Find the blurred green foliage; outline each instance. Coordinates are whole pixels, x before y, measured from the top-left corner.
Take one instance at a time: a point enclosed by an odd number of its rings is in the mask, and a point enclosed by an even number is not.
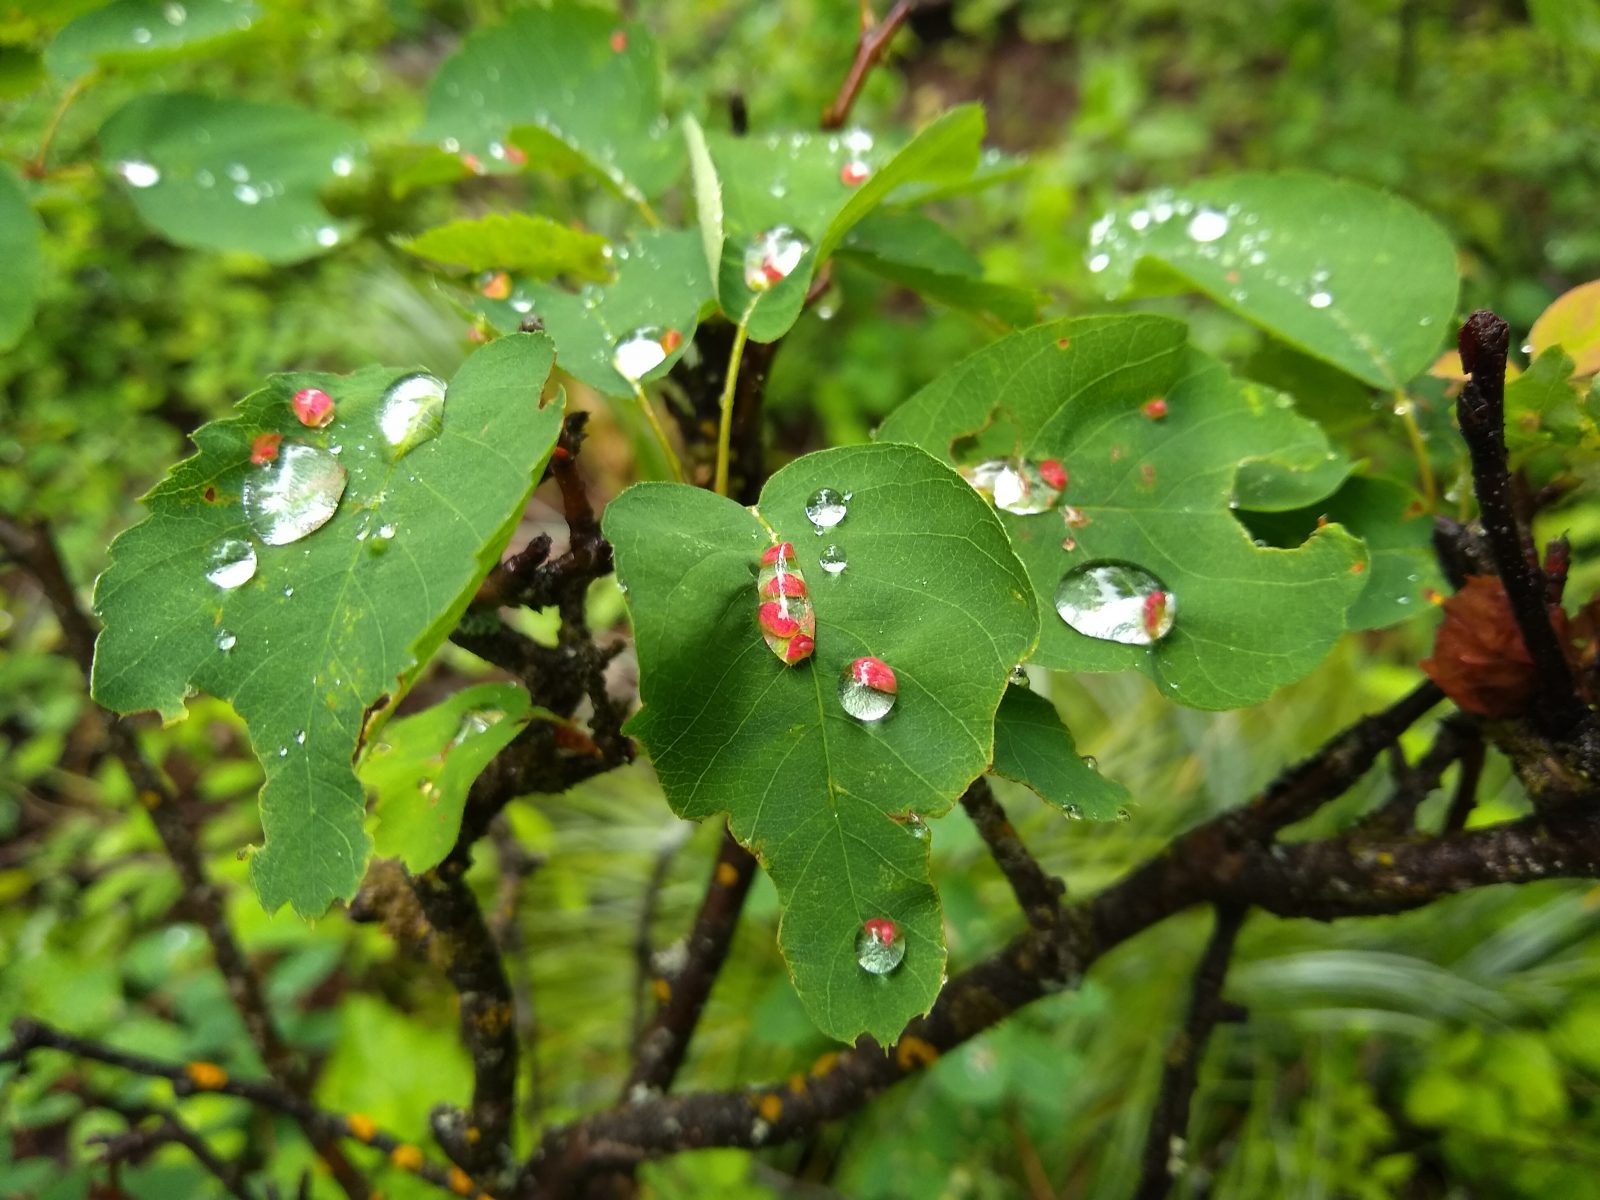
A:
[[[1091,221],[1131,191],[1234,169],[1316,168],[1396,190],[1439,218],[1461,249],[1465,310],[1490,304],[1522,334],[1555,295],[1600,273],[1598,1],[1248,0],[1217,6],[1162,0],[964,0],[926,7],[868,83],[855,115],[870,127],[916,122],[965,99],[985,102],[994,144],[1029,158],[1027,172],[939,208],[994,281],[1045,292],[1048,315],[1077,314],[1096,302],[1083,252]],[[104,564],[104,547],[196,425],[223,412],[270,371],[414,362],[447,375],[466,351],[467,322],[387,240],[453,217],[509,208],[552,209],[608,237],[623,226],[620,201],[576,180],[470,180],[426,155],[385,151],[386,191],[361,175],[327,202],[374,234],[331,255],[277,270],[250,256],[179,251],[150,232],[98,160],[97,129],[131,97],[170,89],[297,103],[355,124],[371,146],[401,144],[422,121],[424,83],[463,35],[516,6],[485,0],[283,0],[198,55],[118,58],[71,100],[42,57],[55,31],[94,2],[0,3],[0,157],[18,171],[47,236],[35,327],[0,359],[0,511],[51,521],[84,588]],[[1329,927],[1259,918],[1247,925],[1229,992],[1251,1019],[1220,1031],[1202,1075],[1183,1193],[1190,1196],[1600,1196],[1600,893],[1567,884],[1461,897],[1407,917]],[[259,1067],[121,767],[97,753],[80,679],[54,652],[54,621],[27,579],[0,563],[0,1019],[28,1012],[134,1051]],[[687,1156],[644,1173],[661,1198],[788,1194],[790,1173],[855,1197],[1115,1196],[1131,1187],[1168,1025],[1178,1019],[1205,918],[1171,921],[1100,962],[1079,990],[1033,1006],[848,1122],[796,1147]],[[659,855],[670,856],[653,932],[662,945],[687,928],[718,833],[671,819],[646,768],[635,768],[508,811],[509,830],[542,861],[517,899],[524,1032],[539,1034],[526,1067],[527,1129],[610,1102],[623,1070],[634,985],[632,949],[643,885]],[[334,917],[311,925],[261,912],[234,852],[254,840],[260,771],[231,711],[202,698],[181,725],[140,729],[149,755],[183,777],[242,940],[268,967],[268,989],[293,1038],[323,1061],[317,1098],[423,1140],[427,1107],[468,1089],[446,985],[377,929]],[[1136,798],[1125,823],[1071,822],[1029,800],[1012,806],[1018,829],[1076,894],[1101,886],[1195,820],[1235,804],[1331,729],[1404,691],[1430,639],[1424,620],[1383,635],[1350,635],[1317,673],[1256,708],[1223,714],[1173,710],[1139,677],[1035,678],[1072,715],[1076,742]],[[800,321],[776,359],[769,398],[775,457],[863,438],[897,404],[993,331],[840,261],[831,292]],[[669,107],[725,129],[729,97],[743,98],[754,131],[812,128],[857,40],[856,0],[638,6],[661,45]],[[805,1019],[776,955],[776,896],[760,882],[708,1012],[684,1082],[710,1087],[801,1070],[828,1046]],[[71,1071],[122,1103],[171,1099],[166,1085],[43,1055],[26,1077],[0,1079],[0,1194],[68,1200],[99,1178],[88,1139],[123,1125],[56,1088]],[[1415,464],[1391,405],[1196,298],[1138,302],[1191,320],[1197,343],[1297,397],[1350,454],[1414,484]],[[954,972],[1019,927],[1006,885],[959,814],[938,823],[934,838]],[[287,1192],[310,1159],[294,1132],[215,1096],[184,1100],[183,1113],[223,1151],[272,1144],[271,1174]],[[1417,420],[1448,504],[1462,495],[1443,384],[1414,386]],[[182,1153],[169,1149],[121,1178],[129,1196],[202,1195],[209,1184]],[[1600,510],[1582,490],[1545,520],[1571,533],[1583,583],[1600,574]],[[603,492],[628,481],[636,422],[582,394],[620,434],[585,453]],[[1492,760],[1476,822],[1522,811],[1521,789]],[[433,670],[433,696],[482,666],[452,649]],[[1377,797],[1373,781],[1311,822],[1324,833]],[[428,1194],[401,1171],[374,1174],[389,1197]],[[492,903],[501,869],[484,852],[471,879]],[[614,596],[595,595],[589,619],[608,628],[621,616]]]

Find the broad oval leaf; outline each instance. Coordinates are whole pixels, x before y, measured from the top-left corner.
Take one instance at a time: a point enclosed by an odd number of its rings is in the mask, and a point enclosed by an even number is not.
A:
[[[965,311],[991,315],[1010,326],[1027,325],[1037,320],[1042,297],[1039,293],[983,279],[982,264],[956,239],[937,223],[920,213],[897,210],[881,210],[869,216],[846,236],[840,247],[839,255],[923,296]]]
[[[41,241],[42,226],[28,199],[21,182],[9,166],[0,165],[0,261],[6,264],[7,279],[5,288],[0,290],[0,350],[15,344],[31,325],[36,305],[42,259]]]
[[[95,606],[105,625],[95,648],[93,695],[119,713],[155,708],[170,720],[181,715],[191,687],[229,701],[244,720],[267,777],[259,802],[266,844],[251,859],[251,877],[267,910],[288,903],[308,918],[355,892],[370,848],[363,826],[364,797],[351,765],[365,734],[369,711],[396,701],[454,623],[507,541],[559,432],[563,406],[538,402],[554,354],[548,338],[522,334],[496,341],[468,359],[448,388],[439,433],[392,460],[396,429],[382,398],[407,373],[375,366],[349,376],[302,373],[278,376],[240,403],[237,415],[197,430],[198,453],[178,464],[146,498],[151,514],[112,543],[109,566],[96,585]],[[344,474],[342,493],[327,523],[297,540],[271,545],[241,500],[293,453],[338,463]],[[336,404],[333,423],[313,429],[296,418],[291,398],[307,387],[324,390]],[[261,434],[281,436],[276,467],[251,464]]]
[[[1307,445],[1306,424],[1278,392],[1232,379],[1220,365],[1187,347],[1182,323],[1155,316],[1125,315],[1055,322],[1011,335],[980,351],[940,376],[890,416],[881,429],[883,439],[910,442],[968,464],[987,458],[1059,459],[1069,478],[1059,506],[1038,514],[1001,514],[1044,612],[1037,662],[1050,668],[1084,671],[1142,670],[1178,703],[1211,710],[1255,703],[1314,668],[1344,628],[1346,611],[1363,588],[1366,558],[1360,543],[1336,525],[1327,525],[1294,550],[1256,546],[1230,508],[1241,462],[1279,459],[1280,448]],[[1069,571],[1101,562],[1130,563],[1160,582],[1176,616],[1170,632],[1148,646],[1086,637],[1054,614],[1057,589]]]
[[[1126,787],[1103,776],[1078,754],[1074,740],[1052,702],[1023,687],[1009,687],[996,715],[993,773],[1024,785],[1069,817],[1102,821],[1117,819],[1129,797]]]
[[[252,252],[278,264],[295,262],[325,253],[348,238],[357,225],[333,217],[319,199],[324,188],[341,176],[351,174],[364,152],[357,130],[342,121],[293,106],[183,94],[140,96],[118,111],[101,127],[100,138],[104,165],[122,179],[138,213],[165,238],[179,245],[210,250]]]
[[[609,277],[606,259],[610,249],[602,236],[585,232],[540,215],[510,212],[452,221],[396,242],[402,250],[419,258],[468,271],[504,270],[540,280],[563,275],[598,281]]]
[[[1393,391],[1427,368],[1448,328],[1457,299],[1458,275],[1453,245],[1438,224],[1403,199],[1353,183],[1306,172],[1222,176],[1177,189],[1161,189],[1121,205],[1095,223],[1086,260],[1109,298],[1141,290],[1138,268],[1142,260],[1154,260],[1187,284],[1287,342],[1373,386]]]
[[[1541,355],[1549,348],[1559,346],[1573,361],[1573,375],[1588,376],[1600,372],[1600,279],[1574,287],[1553,301],[1534,323],[1528,338],[1533,356]]]
[[[80,15],[63,28],[44,51],[44,63],[57,79],[72,80],[83,76],[102,63],[157,61],[213,48],[217,40],[247,32],[260,15],[260,7],[252,0],[119,0]]]
[[[763,860],[784,904],[780,941],[798,992],[819,1028],[844,1041],[866,1032],[886,1044],[938,994],[945,960],[939,904],[928,874],[927,829],[909,818],[941,814],[991,760],[993,720],[1011,668],[1034,644],[1038,620],[1026,580],[992,511],[957,475],[914,447],[875,444],[824,451],[795,461],[768,480],[756,513],[703,490],[672,484],[638,484],[610,504],[603,518],[632,616],[640,664],[643,707],[630,726],[648,748],[672,809],[688,819],[728,812],[734,834]],[[785,666],[767,649],[757,624],[756,564],[774,536],[792,542],[816,612],[816,653],[797,666]],[[840,705],[839,681],[848,663],[869,654],[890,664],[899,682],[894,709],[879,722],[859,722]],[[893,919],[907,948],[899,969],[877,976],[858,967],[855,940],[864,920]],[[806,503],[823,486],[849,494],[846,517],[820,537],[807,521]],[[834,575],[819,560],[830,544],[843,548],[847,566]]]
[[[579,162],[624,195],[640,203],[663,192],[680,175],[683,163],[682,145],[663,113],[659,69],[654,45],[645,27],[586,6],[568,4],[516,12],[501,24],[474,32],[441,67],[430,86],[424,124],[419,136],[469,158],[480,171],[514,171],[525,165],[567,171]]]

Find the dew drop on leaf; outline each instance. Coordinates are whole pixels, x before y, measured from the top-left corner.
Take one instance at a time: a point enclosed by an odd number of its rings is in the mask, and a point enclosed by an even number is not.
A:
[[[817,490],[811,497],[805,507],[805,514],[819,535],[826,529],[836,526],[845,519],[848,509],[846,497],[833,488],[824,487]]]
[[[1046,512],[1060,500],[1061,488],[1053,485],[1047,475],[1065,486],[1066,474],[1058,460],[1046,460],[1048,467],[1025,460],[992,459],[962,470],[971,485],[1002,511],[1022,515]]]
[[[635,330],[618,340],[613,348],[612,363],[615,370],[630,382],[636,382],[663,363],[669,355],[682,345],[683,337],[679,330],[648,326]]]
[[[830,575],[836,576],[844,572],[848,564],[846,553],[842,546],[831,542],[822,552],[819,561],[821,568]]]
[[[769,547],[763,554],[757,584],[760,599],[757,618],[765,643],[785,665],[794,665],[808,658],[815,648],[815,617],[805,581],[796,567],[792,543],[783,542]]]
[[[904,960],[906,950],[904,940],[895,922],[887,918],[878,917],[865,920],[856,937],[856,950],[858,965],[872,975],[886,975],[894,971]]]
[[[1188,236],[1196,242],[1207,243],[1216,241],[1221,238],[1229,231],[1229,218],[1222,213],[1209,209],[1202,209],[1191,218],[1187,228]]]
[[[1010,685],[1026,688],[1030,687],[1030,681],[1025,667],[1021,664],[1017,664],[1012,670],[1009,679]]]
[[[880,659],[868,656],[856,659],[847,667],[840,680],[839,693],[841,705],[849,715],[864,722],[876,722],[887,716],[896,705],[897,679],[892,669]]]
[[[276,432],[265,432],[258,435],[252,440],[250,460],[253,465],[262,466],[269,464],[277,459],[283,436]]]
[[[285,545],[305,537],[326,523],[334,515],[345,488],[348,475],[336,457],[318,448],[301,444],[286,445],[275,463],[247,477],[242,497],[245,514],[260,540],[269,545]]]
[[[1157,578],[1136,565],[1102,560],[1078,566],[1062,577],[1055,594],[1055,609],[1067,625],[1085,636],[1131,645],[1151,645],[1171,632],[1176,612],[1176,599]]]
[[[255,575],[257,567],[257,556],[253,545],[248,540],[229,538],[218,543],[211,551],[210,564],[206,577],[211,583],[224,590],[234,589],[249,581]]]
[[[231,651],[237,643],[236,635],[225,629],[220,629],[217,635],[215,643],[219,651],[226,652]]]
[[[1308,301],[1311,307],[1321,309],[1328,308],[1333,302],[1332,294],[1324,290],[1320,290],[1313,293],[1309,296]]]
[[[387,458],[395,462],[415,448],[437,436],[442,428],[446,385],[434,376],[424,373],[414,373],[398,379],[386,390],[381,398],[378,417],[379,428],[387,447]]]
[[[777,225],[757,236],[746,249],[744,257],[744,280],[747,287],[754,292],[765,291],[789,276],[797,267],[811,245],[805,236],[787,225]]]
[[[118,163],[116,169],[127,184],[132,187],[142,189],[152,187],[160,183],[162,176],[160,170],[152,164],[141,160],[125,160]]]
[[[315,388],[305,388],[296,392],[292,398],[291,404],[294,414],[301,424],[313,428],[324,428],[335,419],[335,404],[328,392]]]

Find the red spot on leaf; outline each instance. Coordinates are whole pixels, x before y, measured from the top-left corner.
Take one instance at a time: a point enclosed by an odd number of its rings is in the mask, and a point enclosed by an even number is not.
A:
[[[1155,466],[1149,463],[1143,463],[1140,468],[1141,481],[1144,487],[1148,489],[1153,489],[1157,481],[1157,474]]]
[[[496,271],[489,275],[481,285],[481,293],[487,298],[495,300],[507,300],[512,293],[512,282],[508,273],[504,271]]]
[[[894,671],[880,659],[868,656],[857,659],[851,665],[851,674],[856,681],[876,691],[892,695],[897,693],[897,681]]]
[[[1038,462],[1038,470],[1040,475],[1049,486],[1058,491],[1064,491],[1068,485],[1069,477],[1067,470],[1059,460],[1053,459],[1046,459]]]
[[[800,632],[800,622],[788,614],[778,601],[770,601],[760,604],[758,611],[758,619],[764,631],[778,638],[789,638]]]
[[[775,575],[762,586],[762,595],[771,598],[786,597],[797,598],[807,596],[807,588],[805,582],[799,575],[788,572]]]
[[[892,920],[887,918],[869,918],[863,924],[863,928],[869,937],[880,944],[886,946],[893,945],[899,936],[897,924]]]
[[[1141,617],[1145,632],[1153,640],[1159,639],[1162,635],[1165,617],[1168,606],[1168,594],[1162,590],[1156,590],[1149,593],[1143,601]]]
[[[313,428],[324,428],[335,419],[335,405],[331,396],[325,391],[315,388],[305,388],[296,392],[292,398],[291,404],[295,415],[301,424]]]
[[[250,458],[251,463],[258,466],[266,465],[276,460],[283,437],[282,433],[260,433],[252,442]]]
[[[203,498],[206,503],[215,503],[217,496],[216,487],[208,485],[203,492]]]
[[[786,648],[785,655],[785,661],[791,664],[801,661],[810,656],[815,648],[814,638],[803,633],[800,633],[791,638]]]
[[[1361,574],[1365,572],[1368,565],[1364,562],[1357,562],[1351,565],[1350,574]]]
[[[1152,420],[1160,420],[1165,418],[1169,411],[1166,399],[1158,396],[1148,400],[1141,406],[1141,410],[1146,417]]]
[[[870,176],[870,167],[865,163],[858,160],[852,160],[845,163],[841,168],[839,176],[842,183],[851,187],[859,186]]]
[[[1058,349],[1065,350],[1069,349],[1071,344],[1071,339],[1068,337],[1062,337],[1056,340],[1056,345]]]
[[[484,173],[483,165],[480,159],[476,155],[469,153],[464,153],[460,155],[461,163],[472,173],[480,175]]]
[[[628,44],[628,36],[626,30],[617,29],[610,36],[609,43],[612,51],[619,54],[626,51]]]
[[[683,334],[677,329],[667,329],[659,338],[658,343],[666,354],[670,354],[677,350],[683,343]]]
[[[767,548],[762,555],[761,562],[763,566],[774,566],[780,559],[785,562],[793,562],[795,557],[793,546],[791,542],[781,542]]]
[[[504,154],[506,161],[515,166],[525,166],[528,161],[528,155],[524,149],[508,142],[504,145]]]

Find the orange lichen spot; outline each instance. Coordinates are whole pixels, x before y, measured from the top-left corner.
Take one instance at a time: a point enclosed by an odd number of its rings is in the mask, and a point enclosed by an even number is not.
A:
[[[787,1084],[789,1090],[798,1095],[805,1091],[807,1084],[805,1077],[797,1071],[788,1077]]]
[[[1410,519],[1422,516],[1427,511],[1426,506],[1420,498],[1412,500],[1403,511],[1403,518]]]
[[[1071,339],[1068,337],[1062,337],[1056,340],[1057,349],[1065,350],[1069,349],[1071,344]]]
[[[672,990],[670,982],[664,978],[658,977],[652,980],[652,992],[658,1002],[664,1005],[670,1001],[672,994]]]
[[[913,1035],[906,1035],[893,1047],[897,1065],[903,1070],[908,1071],[930,1065],[937,1061],[939,1054],[936,1048],[926,1041]]]
[[[448,1183],[451,1190],[462,1196],[472,1196],[476,1194],[477,1189],[473,1180],[460,1167],[451,1166],[448,1175]]]
[[[144,808],[153,810],[161,804],[162,798],[159,792],[153,789],[147,789],[139,792],[139,802]]]
[[[216,1090],[226,1085],[228,1078],[227,1072],[215,1063],[203,1061],[197,1061],[186,1064],[185,1073],[194,1086],[202,1090]]]
[[[784,1105],[782,1099],[774,1093],[768,1093],[761,1096],[757,1102],[757,1108],[761,1117],[770,1123],[778,1121],[782,1114]]]
[[[477,1145],[482,1136],[481,1130],[476,1125],[470,1125],[466,1130],[465,1135],[465,1139],[468,1145]]]
[[[1361,574],[1365,572],[1368,565],[1364,562],[1357,562],[1351,565],[1350,574]]]
[[[1442,605],[1444,601],[1444,596],[1439,590],[1430,587],[1425,589],[1422,594],[1425,601],[1430,604],[1435,605]]]
[[[514,1013],[511,1004],[494,1004],[481,1010],[477,1018],[477,1025],[488,1034],[496,1034],[503,1031],[510,1026],[514,1017]]]
[[[1316,521],[1316,528],[1319,529],[1325,528],[1329,523],[1329,519],[1324,513],[1323,515],[1319,515]]]
[[[407,1171],[416,1172],[421,1168],[424,1162],[423,1155],[419,1148],[414,1145],[404,1143],[395,1147],[390,1154],[391,1161],[397,1166]]]
[[[352,1113],[346,1119],[346,1124],[351,1136],[364,1143],[370,1142],[377,1132],[376,1123],[371,1117],[361,1113]]]
[[[825,1076],[831,1072],[837,1064],[840,1056],[837,1052],[830,1051],[824,1053],[815,1060],[810,1069],[811,1077],[820,1078]]]
[[[718,885],[725,887],[732,887],[739,881],[740,875],[738,870],[733,864],[726,862],[718,862],[715,873],[715,880]]]
[[[1394,863],[1394,856],[1391,852],[1383,851],[1376,854],[1376,860],[1380,866],[1391,867]]]

